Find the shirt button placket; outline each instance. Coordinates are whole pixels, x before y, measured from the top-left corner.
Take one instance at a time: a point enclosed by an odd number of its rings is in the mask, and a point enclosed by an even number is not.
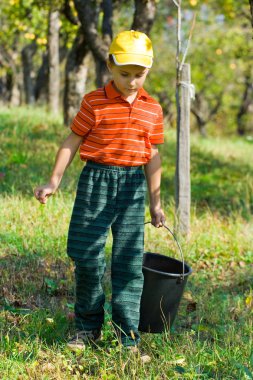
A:
[[[131,104],[128,103],[128,116],[129,114],[128,119],[128,123],[127,127],[129,127],[131,123],[130,121],[131,119],[131,114],[132,108]]]

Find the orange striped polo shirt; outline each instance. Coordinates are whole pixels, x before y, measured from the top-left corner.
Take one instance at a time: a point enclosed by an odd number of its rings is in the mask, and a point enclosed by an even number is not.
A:
[[[138,92],[137,96],[132,104],[123,99],[120,93],[116,90],[111,80],[104,88],[100,88],[85,95],[82,101],[81,106],[79,111],[73,120],[71,127],[72,131],[78,135],[83,136],[83,140],[80,146],[80,156],[82,160],[88,160],[109,165],[126,166],[137,166],[145,164],[150,160],[151,152],[151,144],[161,144],[164,142],[163,129],[163,118],[162,109],[159,103],[155,100],[142,88]]]

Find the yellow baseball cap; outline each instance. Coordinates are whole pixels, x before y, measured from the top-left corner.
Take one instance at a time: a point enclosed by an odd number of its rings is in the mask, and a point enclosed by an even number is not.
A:
[[[118,34],[113,40],[110,46],[109,54],[111,54],[116,65],[137,65],[149,68],[152,66],[153,60],[153,52],[152,45],[151,41],[146,34],[138,31],[130,30],[132,31],[124,31]]]

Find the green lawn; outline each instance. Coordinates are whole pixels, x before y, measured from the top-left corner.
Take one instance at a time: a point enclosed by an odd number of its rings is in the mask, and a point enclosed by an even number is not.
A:
[[[107,294],[106,319],[103,341],[96,348],[87,346],[84,352],[73,354],[66,349],[66,340],[73,331],[74,276],[72,263],[67,257],[65,251],[67,230],[75,192],[75,188],[82,165],[77,156],[65,175],[59,192],[43,207],[33,197],[32,189],[47,180],[51,170],[57,148],[68,132],[59,119],[55,119],[42,110],[24,108],[12,110],[5,108],[0,110],[1,145],[0,150],[0,226],[1,289],[0,310],[0,378],[5,380],[26,379],[219,379],[253,380],[252,316],[253,300],[253,180],[252,139],[243,138],[202,138],[193,134],[191,147],[192,199],[191,233],[188,239],[180,240],[186,260],[193,269],[175,323],[170,332],[162,334],[142,334],[142,348],[153,358],[150,364],[142,365],[137,358],[130,357],[118,347],[111,323],[110,311],[110,280],[109,265],[112,240],[110,235],[106,247],[108,270],[105,277],[105,286]],[[168,225],[174,227],[174,213],[175,131],[166,131],[166,142],[161,148],[163,167],[162,197]],[[175,245],[166,230],[147,226],[145,237],[145,250],[169,255],[178,256]],[[146,220],[150,220],[147,205]]]

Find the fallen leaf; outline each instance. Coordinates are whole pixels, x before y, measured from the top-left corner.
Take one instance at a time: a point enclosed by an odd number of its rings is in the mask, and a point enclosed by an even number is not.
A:
[[[193,301],[194,302],[189,302],[187,306],[186,311],[190,313],[191,312],[197,311],[196,310],[197,306],[197,302]]]
[[[181,357],[180,358],[170,361],[166,362],[169,364],[183,364],[185,362],[185,358]]]
[[[54,323],[54,319],[52,318],[46,318],[46,322],[49,324],[53,324]]]
[[[187,291],[189,292],[184,292],[183,297],[185,299],[188,301],[193,301],[193,298],[191,292]]]
[[[134,341],[136,338],[134,334],[133,330],[130,330],[131,337]]]
[[[249,308],[253,306],[253,296],[251,295],[250,295],[246,298],[245,302],[247,307],[249,307]]]
[[[42,365],[42,369],[43,373],[45,371],[51,371],[55,369],[55,366],[51,363],[46,363]]]

